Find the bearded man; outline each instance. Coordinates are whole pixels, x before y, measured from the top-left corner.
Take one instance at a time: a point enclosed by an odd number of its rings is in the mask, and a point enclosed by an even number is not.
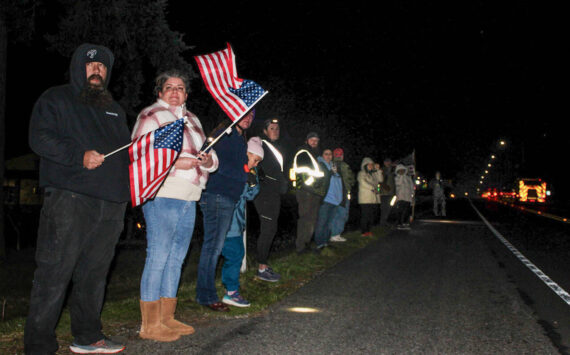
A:
[[[69,283],[73,283],[70,304],[71,326],[74,342],[70,348],[75,353],[115,353],[123,350],[124,346],[113,342],[103,335],[100,315],[103,303],[107,275],[124,222],[124,214],[129,195],[128,154],[126,149],[107,158],[103,155],[131,142],[124,111],[113,99],[107,88],[114,59],[112,52],[106,47],[86,43],[78,47],[72,57],[70,67],[70,83],[48,89],[40,96],[32,111],[29,130],[29,142],[33,151],[40,156],[40,185],[44,190],[44,202],[41,213],[36,250],[36,268],[30,300],[30,310],[26,321],[24,341],[26,354],[54,354],[58,348],[55,329],[59,319]]]
[[[328,190],[330,179],[330,175],[326,166],[322,163],[317,163],[317,159],[320,155],[319,143],[320,139],[316,132],[311,132],[307,134],[304,145],[300,147],[295,155],[295,161],[302,172],[296,172],[296,198],[298,205],[298,213],[296,243],[296,250],[298,254],[303,254],[310,250],[309,245],[311,241],[317,220],[319,208],[324,197]]]

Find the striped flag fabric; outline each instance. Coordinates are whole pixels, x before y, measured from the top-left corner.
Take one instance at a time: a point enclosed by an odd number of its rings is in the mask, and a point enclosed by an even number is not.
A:
[[[230,118],[234,122],[242,118],[267,92],[261,86],[253,81],[238,78],[237,73],[234,54],[230,44],[227,42],[227,48],[217,52],[194,57],[198,65],[202,77],[206,87],[221,108]]]
[[[165,126],[145,134],[135,139],[129,148],[130,164],[129,168],[131,197],[131,202],[133,207],[143,204],[147,200],[153,198],[167,175],[171,167],[181,151],[183,139],[184,121],[184,117]]]

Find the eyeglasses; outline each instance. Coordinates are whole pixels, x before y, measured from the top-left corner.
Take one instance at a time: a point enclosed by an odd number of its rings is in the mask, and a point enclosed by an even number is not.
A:
[[[162,91],[165,92],[169,92],[173,91],[174,92],[178,92],[185,93],[186,91],[185,87],[181,86],[165,86]]]

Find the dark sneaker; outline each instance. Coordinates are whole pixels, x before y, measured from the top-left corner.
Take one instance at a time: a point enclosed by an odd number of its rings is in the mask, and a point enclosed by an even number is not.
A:
[[[226,293],[221,301],[226,304],[238,307],[249,307],[250,303],[243,298],[239,293],[237,290],[234,294],[230,295]]]
[[[276,282],[280,280],[281,276],[280,274],[276,273],[269,267],[268,267],[262,272],[258,271],[256,276],[262,280],[270,282]]]
[[[71,344],[70,349],[73,353],[82,354],[111,354],[118,353],[124,350],[125,348],[124,344],[119,344],[112,341],[110,339],[104,338],[95,343],[88,345],[83,345]]]

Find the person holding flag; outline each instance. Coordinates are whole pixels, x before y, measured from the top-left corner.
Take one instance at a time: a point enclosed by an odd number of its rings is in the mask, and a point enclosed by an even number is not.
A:
[[[215,173],[211,174],[199,204],[203,215],[204,237],[199,261],[196,291],[196,302],[215,311],[228,312],[229,308],[219,300],[215,284],[216,267],[232,220],[234,209],[241,195],[247,179],[248,169],[247,143],[245,133],[250,126],[255,116],[255,109],[248,113],[233,126],[230,134],[223,134],[215,146],[220,168]],[[223,126],[214,130],[215,136],[226,130]]]
[[[69,69],[70,83],[48,89],[39,97],[32,111],[29,128],[29,145],[40,158],[40,187],[44,189],[44,199],[40,218],[35,258],[37,264],[30,299],[30,305],[24,333],[25,354],[52,354],[59,350],[55,331],[66,296],[69,283],[73,283],[70,306],[71,328],[74,340],[70,347],[73,352],[92,353],[118,353],[126,347],[110,340],[103,335],[100,317],[104,298],[107,276],[124,223],[124,215],[129,195],[128,170],[129,158],[126,150],[105,159],[104,154],[129,141],[129,132],[124,111],[113,98],[108,88],[114,61],[114,54],[105,46],[83,43],[73,53]]]
[[[247,179],[247,145],[245,132],[250,126],[255,116],[255,104],[268,93],[261,86],[252,81],[238,78],[234,53],[229,42],[226,49],[212,53],[194,56],[206,87],[221,109],[225,112],[232,122],[228,127],[223,122],[215,132],[215,137],[204,150],[208,151],[214,144],[220,161],[220,167],[216,173],[211,176],[201,200],[200,205],[204,218],[204,237],[198,269],[198,277],[196,290],[197,294],[196,301],[212,310],[226,312],[230,309],[219,300],[215,285],[215,273],[218,260],[224,244],[224,240],[229,229],[235,205],[240,198],[244,185]]]
[[[147,200],[142,206],[147,228],[147,254],[140,287],[140,306],[142,317],[140,337],[160,341],[173,341],[181,336],[194,333],[194,328],[174,319],[181,268],[189,247],[195,224],[196,204],[200,199],[210,173],[214,172],[218,167],[218,160],[215,150],[205,153],[199,151],[206,140],[200,121],[193,113],[187,110],[185,103],[188,96],[189,81],[186,75],[178,70],[169,70],[158,75],[155,81],[155,94],[159,97],[154,104],[142,110],[138,117],[133,130],[132,139],[137,138],[174,122],[181,118],[185,119],[181,151],[153,199]]]

